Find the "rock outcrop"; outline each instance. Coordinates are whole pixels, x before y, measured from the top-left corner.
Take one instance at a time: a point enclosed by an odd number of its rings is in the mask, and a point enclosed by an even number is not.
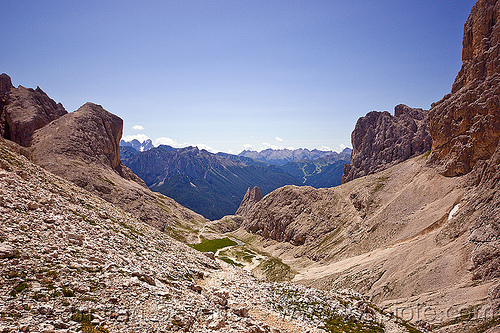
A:
[[[381,171],[391,166],[406,160],[411,157],[421,154],[431,149],[432,140],[427,126],[428,122],[428,110],[411,108],[405,105],[401,104],[395,107],[394,117],[387,111],[381,112],[373,111],[358,120],[351,137],[353,148],[351,156],[351,163],[344,165],[343,183],[370,174]]]
[[[479,0],[474,6],[464,28],[462,61],[462,67],[455,80],[450,93],[432,106],[429,116],[429,126],[433,139],[433,145],[429,164],[435,167],[444,175],[452,177],[467,174],[468,184],[473,186],[467,195],[466,204],[460,209],[466,217],[467,225],[471,224],[469,242],[473,245],[471,270],[474,274],[474,278],[480,280],[489,280],[500,276],[500,221],[498,207],[500,207],[500,43],[500,2],[496,0]]]
[[[471,171],[477,161],[490,159],[497,147],[500,137],[500,2],[493,0],[479,0],[475,5],[464,27],[463,48],[462,58],[463,65],[454,82],[451,93],[432,106],[429,116],[429,127],[433,141],[431,160],[439,169],[441,173],[447,176],[463,175]]]
[[[314,230],[319,225],[315,224],[305,223],[312,212],[312,208],[316,203],[324,200],[328,200],[327,196],[323,195],[326,192],[307,186],[295,186],[289,185],[276,190],[272,192],[263,199],[253,204],[244,214],[244,220],[242,227],[249,232],[257,234],[265,238],[276,240],[280,242],[289,242],[294,245],[303,245],[307,240],[316,239],[319,233],[325,232],[323,226]],[[332,227],[326,231],[331,231]]]
[[[38,86],[36,89],[26,88],[20,85],[17,89],[12,85],[10,77],[5,73],[0,76],[0,135],[5,138],[15,142],[26,147],[31,144],[33,133],[38,129],[43,127],[52,121],[68,113],[62,105],[49,98]]]
[[[11,83],[11,79],[7,74],[3,73],[0,76],[0,94],[4,94],[10,91],[11,88],[13,88],[12,81]]]
[[[244,216],[253,206],[263,198],[261,191],[259,187],[256,186],[252,188],[249,187],[246,192],[244,197],[238,209],[235,214]]]
[[[127,211],[132,213],[143,221],[156,227],[161,230],[170,230],[178,224],[192,225],[203,224],[206,220],[201,216],[183,207],[170,198],[150,191],[142,180],[135,175],[132,171],[122,164],[119,157],[120,151],[119,143],[122,133],[123,120],[105,110],[102,106],[91,103],[87,103],[76,111],[65,115],[53,121],[36,132],[33,137],[33,142],[31,147],[33,160],[51,172],[68,180],[87,190],[97,194],[106,200],[117,205]]]
[[[53,164],[59,164],[55,157],[59,156],[72,157],[76,160],[89,164],[96,163],[108,166],[115,170],[120,170],[120,161],[119,157],[120,151],[119,143],[122,133],[123,122],[119,117],[108,112],[102,108],[102,106],[91,103],[86,103],[76,111],[69,114],[56,120],[49,125],[39,130],[35,135],[34,142],[36,161],[44,165]]]

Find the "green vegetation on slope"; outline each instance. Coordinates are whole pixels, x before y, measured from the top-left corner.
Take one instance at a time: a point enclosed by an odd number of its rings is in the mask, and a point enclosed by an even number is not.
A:
[[[290,281],[296,274],[296,272],[292,270],[290,266],[282,262],[282,260],[278,258],[271,257],[261,262],[257,267],[256,270],[261,273],[266,281],[271,282],[277,282]]]
[[[215,253],[218,250],[225,247],[237,245],[237,242],[233,241],[227,237],[225,238],[219,239],[205,240],[200,243],[190,245],[190,246],[199,251],[204,252],[211,252]]]
[[[337,315],[331,315],[329,319],[326,321],[326,325],[325,329],[329,332],[334,333],[383,333],[384,331],[383,327],[379,325],[373,323],[369,323],[360,321],[347,321],[344,317]]]

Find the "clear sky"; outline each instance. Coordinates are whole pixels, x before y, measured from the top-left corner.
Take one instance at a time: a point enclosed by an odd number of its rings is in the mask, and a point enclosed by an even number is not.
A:
[[[358,118],[373,110],[391,110],[399,103],[426,108],[450,91],[453,80],[460,68],[463,26],[475,1],[469,0],[400,1],[386,0],[275,1],[270,0],[88,1],[41,1],[5,0],[0,5],[0,71],[9,74],[15,86],[40,87],[69,111],[74,111],[88,100],[101,105],[124,120],[124,135],[146,135],[157,142],[180,146],[194,144],[206,145],[214,150],[237,153],[246,148],[257,150],[267,147],[322,148],[339,149],[350,144],[350,135]]]

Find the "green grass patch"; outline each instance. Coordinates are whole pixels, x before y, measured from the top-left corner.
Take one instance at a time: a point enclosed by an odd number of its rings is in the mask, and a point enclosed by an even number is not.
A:
[[[75,296],[74,291],[68,288],[64,287],[62,290],[62,292],[65,298],[66,297],[73,297]]]
[[[236,246],[223,251],[218,252],[221,257],[225,256],[233,258],[237,261],[242,262],[252,263],[253,260],[256,256],[257,255],[250,250],[246,249],[242,249],[242,247],[240,246]]]
[[[228,257],[224,256],[221,256],[217,257],[217,258],[225,262],[238,267],[242,267],[245,266],[241,264],[234,261]]]
[[[205,240],[200,243],[196,244],[191,244],[190,246],[195,249],[201,252],[211,252],[215,253],[218,250],[225,247],[237,245],[237,242],[233,241],[227,237],[225,238],[219,239]]]
[[[103,181],[104,181],[113,186],[116,186],[116,184],[107,178],[106,177],[98,176],[98,178],[102,180]]]
[[[290,266],[282,262],[282,260],[278,258],[273,257],[265,260],[260,263],[256,268],[261,271],[264,276],[266,281],[271,282],[277,282],[288,281],[292,279],[296,274],[296,272],[292,270]]]
[[[95,327],[91,322],[93,318],[91,313],[83,313],[79,311],[75,311],[71,316],[71,320],[79,323],[83,326],[79,329],[81,332],[88,333],[109,333],[109,330],[103,327]]]
[[[129,230],[131,234],[134,234],[143,236],[143,234],[135,229],[135,228],[127,224],[122,221],[119,221],[120,226],[122,226],[124,228]]]
[[[342,316],[336,315],[332,315],[326,322],[326,326],[325,328],[327,332],[334,333],[384,333],[384,328],[378,324],[372,323],[368,323],[360,321],[354,322],[345,320]]]
[[[33,299],[37,301],[41,301],[41,300],[49,298],[47,296],[47,295],[39,291],[37,291],[32,297]]]
[[[373,192],[377,192],[381,190],[385,185],[387,181],[388,181],[390,177],[386,176],[381,176],[383,177],[379,177],[376,179],[376,183],[374,185]]]

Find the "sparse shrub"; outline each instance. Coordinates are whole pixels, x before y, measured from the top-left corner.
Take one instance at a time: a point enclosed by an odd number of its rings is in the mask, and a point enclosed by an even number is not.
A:
[[[29,288],[29,284],[26,282],[21,282],[15,287],[13,289],[10,294],[11,296],[15,296],[19,293],[20,293],[26,289]]]
[[[48,297],[43,293],[38,291],[31,297],[37,301],[39,301],[43,299],[45,299]]]
[[[265,277],[268,282],[279,282],[292,280],[296,273],[296,272],[292,270],[290,266],[282,262],[282,260],[278,258],[271,257],[261,262],[257,267],[257,268],[261,270]]]
[[[336,333],[342,333],[346,332],[351,333],[384,333],[384,328],[377,324],[373,323],[367,323],[360,321],[350,321],[339,315],[332,315],[326,322],[326,328],[327,332]]]
[[[91,314],[86,314],[79,311],[75,311],[71,316],[71,320],[78,322],[82,324],[90,324],[92,319],[92,318]]]
[[[62,290],[62,292],[65,298],[66,297],[73,297],[75,296],[74,291],[68,288],[64,287]]]
[[[56,271],[49,271],[46,273],[47,277],[54,279],[57,278],[58,274],[58,272]]]

